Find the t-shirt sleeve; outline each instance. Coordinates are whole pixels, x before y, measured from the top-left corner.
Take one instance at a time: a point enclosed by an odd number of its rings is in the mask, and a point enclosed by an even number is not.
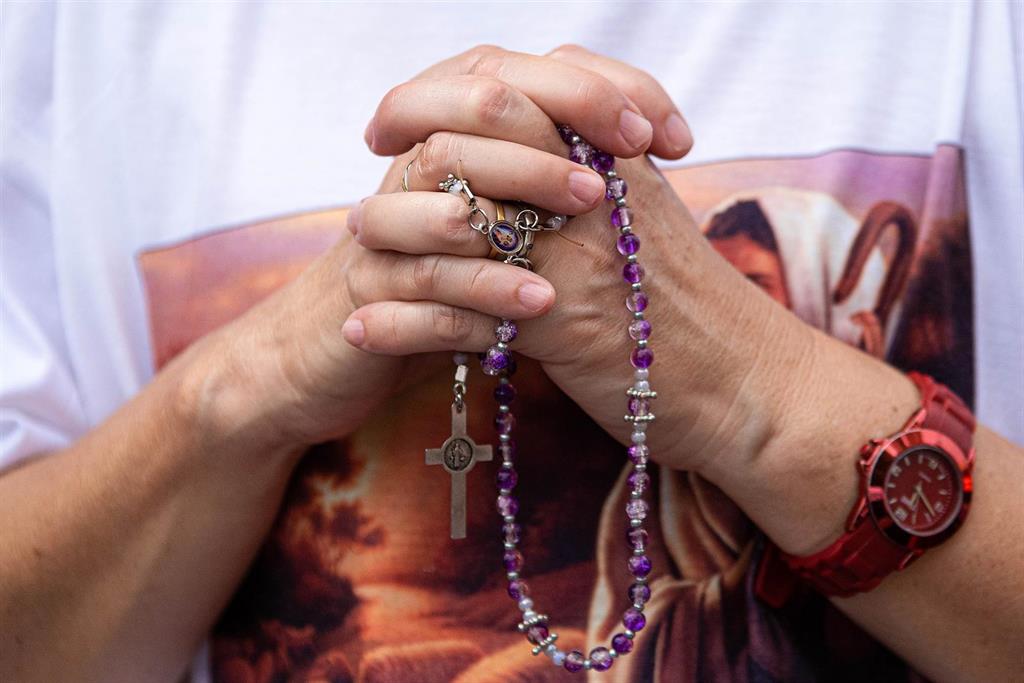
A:
[[[50,136],[53,12],[52,4],[6,6],[0,28],[0,91],[4,97],[0,122],[0,473],[28,457],[44,454],[65,447],[87,428],[64,336],[48,196],[48,174],[52,148]]]

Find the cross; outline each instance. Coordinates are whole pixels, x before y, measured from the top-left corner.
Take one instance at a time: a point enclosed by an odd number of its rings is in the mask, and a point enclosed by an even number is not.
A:
[[[466,411],[452,404],[452,433],[440,448],[426,449],[425,460],[427,465],[441,464],[451,477],[451,490],[450,508],[451,512],[450,535],[452,539],[466,538],[466,475],[473,467],[477,461],[491,461],[493,456],[491,445],[477,446],[466,432]]]

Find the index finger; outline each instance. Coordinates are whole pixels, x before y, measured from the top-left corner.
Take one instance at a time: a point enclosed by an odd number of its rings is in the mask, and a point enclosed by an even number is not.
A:
[[[431,78],[443,75],[473,74],[497,78],[516,88],[537,104],[553,121],[570,125],[595,146],[616,156],[628,158],[644,154],[653,139],[653,129],[637,105],[610,80],[599,74],[578,66],[550,58],[508,51],[492,46],[481,46],[435,65],[416,78]]]

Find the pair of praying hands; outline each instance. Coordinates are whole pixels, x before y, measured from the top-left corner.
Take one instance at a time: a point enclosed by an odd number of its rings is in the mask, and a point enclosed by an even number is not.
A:
[[[640,248],[655,362],[651,370],[652,388],[658,391],[657,422],[647,435],[653,461],[672,468],[697,471],[729,491],[731,478],[747,482],[748,466],[770,450],[783,450],[814,421],[804,384],[829,341],[795,318],[734,269],[704,239],[684,205],[645,154],[678,160],[691,148],[692,137],[679,111],[651,75],[577,47],[562,47],[542,58],[481,46],[439,64],[387,93],[367,128],[365,140],[374,153],[396,156],[377,193],[348,212],[348,234],[291,283],[220,335],[231,351],[214,353],[223,382],[204,378],[195,398],[214,433],[241,427],[268,452],[291,451],[352,432],[386,398],[434,366],[422,354],[448,365],[451,351],[482,351],[492,344],[498,318],[516,319],[521,330],[512,350],[539,361],[552,380],[613,436],[626,443],[631,430],[623,420],[626,387],[632,384],[626,296],[603,177],[588,167],[571,162],[555,123],[569,125],[595,146],[617,157],[616,171],[626,181]],[[522,201],[548,212],[573,216],[561,231],[569,240],[541,233],[530,255],[535,273],[488,258],[488,241],[468,225],[464,198],[438,190],[438,183],[461,168],[487,215],[495,216],[492,200]],[[841,515],[821,517],[820,528],[792,528],[764,509],[762,523],[789,551],[805,550],[836,534]],[[213,387],[222,389],[216,400],[203,398]]]

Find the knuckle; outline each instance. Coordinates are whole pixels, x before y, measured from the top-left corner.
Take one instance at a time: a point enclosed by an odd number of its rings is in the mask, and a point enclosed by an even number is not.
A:
[[[575,105],[585,111],[595,110],[617,100],[621,99],[621,95],[607,80],[595,75],[587,75],[578,82],[574,94]]]
[[[470,230],[464,214],[464,204],[460,198],[449,195],[448,203],[450,208],[443,212],[442,238],[446,244],[461,244],[466,241]]]
[[[486,287],[487,274],[490,270],[490,262],[484,261],[474,265],[469,275],[469,279],[466,289],[472,296],[482,295],[485,292],[481,291]]]
[[[447,172],[454,145],[455,137],[451,132],[434,132],[426,140],[417,157],[417,169],[421,178],[432,178],[443,172]]]
[[[497,74],[501,59],[501,57],[504,52],[501,48],[493,45],[480,45],[471,49],[468,54],[470,59],[467,73],[474,75],[488,75],[492,76]]]
[[[378,106],[376,115],[379,121],[384,122],[388,121],[394,118],[396,112],[401,105],[401,101],[405,93],[406,84],[401,84],[394,87],[385,94]]]
[[[463,342],[469,338],[473,328],[472,319],[467,311],[450,306],[442,305],[433,308],[432,317],[433,330],[438,339],[444,342],[456,344]]]
[[[411,274],[411,283],[412,293],[421,296],[434,292],[441,273],[441,259],[439,255],[426,255],[415,260]]]
[[[501,121],[509,111],[513,103],[513,95],[511,87],[497,79],[488,78],[477,83],[473,86],[470,95],[470,105],[480,123],[487,125],[492,125]]]
[[[578,54],[583,54],[589,52],[584,48],[577,44],[571,43],[567,43],[557,47],[549,53],[550,57],[558,58]]]

